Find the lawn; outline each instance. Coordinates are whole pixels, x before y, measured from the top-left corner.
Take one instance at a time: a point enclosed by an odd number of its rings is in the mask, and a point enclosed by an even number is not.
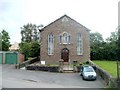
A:
[[[114,77],[118,76],[117,75],[117,66],[116,61],[104,61],[97,60],[93,61],[93,62],[106,71]]]

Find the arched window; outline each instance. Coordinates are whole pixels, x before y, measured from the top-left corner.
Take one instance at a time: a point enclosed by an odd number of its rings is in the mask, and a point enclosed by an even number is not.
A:
[[[53,55],[54,51],[54,35],[53,34],[49,34],[48,37],[48,55]]]
[[[60,44],[70,44],[70,34],[66,33],[68,32],[63,32],[60,36]]]
[[[81,33],[78,33],[77,36],[77,55],[83,55],[83,42]]]

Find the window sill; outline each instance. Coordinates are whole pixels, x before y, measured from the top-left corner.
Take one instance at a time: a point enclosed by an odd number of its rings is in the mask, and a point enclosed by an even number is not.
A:
[[[67,45],[72,43],[58,43],[60,44]]]
[[[78,56],[82,56],[84,54],[77,54]]]
[[[53,54],[48,54],[48,56],[51,56],[55,54]]]

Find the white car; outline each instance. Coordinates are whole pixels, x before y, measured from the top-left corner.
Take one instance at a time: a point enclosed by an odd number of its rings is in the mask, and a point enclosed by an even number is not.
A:
[[[92,66],[90,66],[86,65],[88,66],[83,66],[81,70],[80,69],[80,74],[81,74],[83,81],[84,79],[89,80],[96,80],[97,79],[97,75],[95,71]]]

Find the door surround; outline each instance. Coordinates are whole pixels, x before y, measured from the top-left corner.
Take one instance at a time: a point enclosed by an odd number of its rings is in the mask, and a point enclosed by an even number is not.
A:
[[[61,60],[62,58],[64,62],[69,62],[69,50],[67,48],[63,48],[61,51]]]

